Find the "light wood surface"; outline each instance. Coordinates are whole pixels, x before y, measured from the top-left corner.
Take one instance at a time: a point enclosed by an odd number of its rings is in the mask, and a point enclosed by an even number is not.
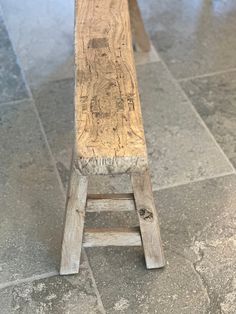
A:
[[[144,171],[147,167],[147,158],[137,81],[132,48],[129,13],[127,0],[76,0],[75,48],[76,79],[75,94],[75,127],[77,160],[76,165],[82,174],[86,175],[91,174],[124,173],[138,171]]]
[[[87,212],[96,212],[113,211],[111,212],[117,211],[121,212],[128,211],[134,211],[135,209],[134,200],[130,199],[122,199],[116,198],[118,199],[113,198],[115,199],[91,199],[87,201],[86,213]]]
[[[137,0],[129,0],[129,5],[131,24],[133,39],[133,41],[135,45],[137,44],[143,52],[149,52],[151,47],[149,37],[145,29],[140,10],[138,5]]]
[[[139,228],[115,228],[111,229],[105,228],[101,228],[99,229],[86,229],[84,233],[83,246],[85,247],[108,246],[140,246],[142,245],[140,233]]]
[[[79,175],[79,172],[72,165],[70,181],[68,191],[66,209],[65,222],[63,240],[62,245],[60,274],[69,274],[78,273],[79,269],[82,244],[83,233],[84,225],[85,209],[87,196],[87,191],[88,181],[87,177]]]
[[[148,269],[155,268],[159,268],[164,266],[165,264],[160,235],[157,213],[152,192],[151,182],[150,177],[148,171],[143,174],[132,174],[131,178],[132,182],[136,207],[139,219],[141,235],[143,243],[146,265]]]

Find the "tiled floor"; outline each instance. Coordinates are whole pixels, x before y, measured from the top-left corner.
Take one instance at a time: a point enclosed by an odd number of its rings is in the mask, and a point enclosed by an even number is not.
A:
[[[147,54],[139,52],[135,55],[142,102],[142,108],[156,203],[158,207],[167,265],[164,270],[145,270],[142,248],[92,248],[83,253],[81,272],[75,276],[59,277],[58,272],[64,203],[72,142],[73,112],[73,1],[32,1],[0,0],[0,218],[0,314],[21,313],[64,313],[117,313],[236,314],[236,77],[236,6],[234,0],[192,0],[140,0],[140,5],[153,45],[151,53]],[[136,225],[136,219],[133,215],[105,214],[89,214],[87,221],[88,225]],[[127,178],[110,178],[101,185],[94,179],[90,190],[103,190],[118,191],[131,189]]]

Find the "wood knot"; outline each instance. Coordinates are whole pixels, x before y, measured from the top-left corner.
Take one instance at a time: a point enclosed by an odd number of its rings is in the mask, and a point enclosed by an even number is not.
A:
[[[141,208],[140,210],[139,208],[139,213],[140,217],[146,221],[152,221],[153,219],[153,215],[152,211],[149,210],[145,208]]]

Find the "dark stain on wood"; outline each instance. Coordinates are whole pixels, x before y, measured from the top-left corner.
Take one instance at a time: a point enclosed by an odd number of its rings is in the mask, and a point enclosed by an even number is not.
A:
[[[88,48],[98,49],[99,48],[105,48],[109,47],[108,39],[105,37],[103,38],[93,38],[89,40],[88,44]]]
[[[149,210],[145,208],[141,208],[140,210],[139,208],[139,213],[140,217],[146,221],[150,221],[150,223],[153,219],[153,215],[152,211]]]

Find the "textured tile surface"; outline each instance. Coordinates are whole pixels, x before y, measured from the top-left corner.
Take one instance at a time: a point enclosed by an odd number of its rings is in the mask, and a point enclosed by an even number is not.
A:
[[[57,167],[64,183],[68,180],[71,154],[73,143],[74,110],[73,100],[74,86],[74,81],[70,79],[46,83],[32,90],[36,105],[43,124],[44,129],[48,139],[51,148],[57,163]]]
[[[180,89],[173,81],[167,71],[161,63],[138,66],[139,88],[141,95],[143,117],[152,176],[153,178],[154,188],[173,185],[218,175],[223,173],[232,172],[232,168],[226,159],[199,120],[189,103],[183,95]]]
[[[0,140],[1,144],[0,149],[0,192],[1,190],[0,200],[1,204],[0,209],[1,220],[0,221],[0,264],[1,268],[0,275],[0,283],[16,280],[31,276],[54,271],[58,269],[62,228],[62,220],[64,212],[64,201],[56,179],[44,141],[40,132],[38,123],[31,105],[29,102],[23,102],[16,105],[0,106]]]
[[[222,148],[235,167],[236,165],[236,71],[227,73],[184,82],[181,83],[181,85],[212,133]]]
[[[39,2],[37,1],[25,0],[23,6],[20,1],[14,0],[0,0],[2,8],[11,39],[13,42],[15,49],[27,78],[30,83],[38,84],[44,80],[53,79],[58,79],[73,76],[73,36],[74,14],[74,1],[70,0],[69,1],[57,0],[50,1],[44,0]]]
[[[158,206],[161,225],[161,232],[167,264],[166,268],[162,270],[147,271],[144,264],[142,248],[92,248],[88,250],[88,255],[97,284],[107,313],[121,312],[126,313],[206,313],[211,314],[228,313],[235,314],[236,294],[235,276],[236,268],[236,248],[235,244],[236,210],[236,179],[235,175],[222,177],[163,190],[155,193],[155,201]],[[97,224],[101,222],[109,224],[107,217],[103,216],[95,220]],[[123,224],[133,224],[133,220],[123,216]]]
[[[8,102],[21,99],[28,97],[27,92],[21,73],[20,68],[17,63],[15,55],[10,41],[1,15],[1,10],[0,13],[0,103]]]
[[[58,271],[60,260],[62,221],[64,214],[64,199],[58,184],[57,179],[50,161],[50,157],[39,129],[38,122],[30,102],[25,101],[14,105],[1,105],[0,110],[0,175],[1,179],[0,184],[0,213],[1,217],[0,224],[0,288],[10,284],[9,282],[20,280],[44,274],[46,276]],[[69,277],[67,279],[56,277],[36,281],[0,290],[1,313],[78,313],[79,309],[84,313],[100,313],[95,292],[89,272],[87,262],[83,260],[83,264],[79,276]]]
[[[233,0],[224,1],[210,0],[197,1],[181,0],[141,0],[139,1],[147,28],[154,44],[161,56],[165,61],[176,78],[181,78],[199,75],[220,70],[226,70],[232,67],[236,67],[236,60],[235,56],[236,44],[236,26],[235,22],[236,16],[236,2]]]
[[[143,117],[153,181],[154,189],[162,187],[200,179],[231,172],[232,168],[199,121],[189,104],[183,96],[179,88],[174,84],[165,68],[164,68],[160,62],[137,66],[142,104]],[[63,80],[56,82],[51,82],[34,89],[33,93],[48,139],[57,161],[57,165],[64,182],[68,179],[68,173],[73,137],[73,84],[72,80]]]
[[[80,313],[89,314],[95,314],[102,313],[98,304],[97,299],[88,270],[81,265],[82,267],[79,275],[73,276],[57,276],[45,279],[37,280],[31,282],[18,285],[0,290],[0,294],[1,314],[23,313],[26,314],[36,313],[49,314],[66,314],[76,314]]]

